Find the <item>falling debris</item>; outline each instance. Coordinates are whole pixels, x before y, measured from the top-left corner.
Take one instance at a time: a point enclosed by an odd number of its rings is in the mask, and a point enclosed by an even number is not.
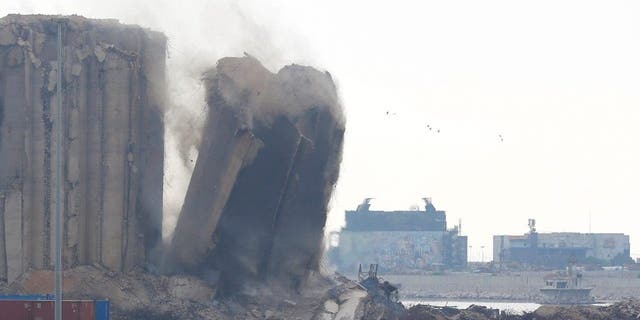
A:
[[[64,152],[64,235],[65,297],[111,299],[114,319],[182,319],[298,317],[321,307],[325,294],[337,284],[319,273],[327,205],[338,176],[345,122],[333,80],[328,73],[296,65],[287,66],[274,75],[253,58],[224,58],[204,78],[210,115],[190,185],[172,244],[163,254],[161,242],[164,143],[163,104],[165,100],[164,78],[166,39],[162,34],[110,20],[94,20],[76,16],[64,17],[10,15],[0,20],[0,228],[0,293],[36,293],[49,292],[54,247],[52,243],[55,171],[51,161],[57,152]],[[62,85],[65,133],[62,150],[57,149],[54,135],[55,89]],[[57,70],[56,39],[58,22],[63,25],[63,69]],[[216,293],[220,297],[253,294],[252,300],[240,305],[232,299],[214,300]],[[166,257],[164,270],[177,275],[160,276],[162,254]],[[328,311],[337,312],[336,307],[328,302]],[[58,72],[62,73],[62,83],[56,81]]]
[[[161,247],[163,202],[165,69],[166,38],[162,34],[112,20],[96,20],[75,16],[64,17],[11,15],[0,19],[0,294],[40,294],[52,291],[53,221],[55,170],[51,160],[60,152],[64,159],[64,292],[67,299],[110,299],[113,307],[110,314],[115,320],[188,319],[563,319],[636,319],[640,317],[638,301],[626,301],[603,307],[545,307],[524,316],[497,314],[495,310],[476,306],[463,310],[416,306],[408,310],[397,300],[398,288],[371,272],[357,282],[338,275],[328,276],[319,271],[328,202],[338,177],[346,121],[330,74],[297,65],[287,66],[274,75],[252,57],[223,59],[203,77],[207,89],[208,119],[198,154],[195,169],[170,247]],[[54,121],[56,88],[63,89],[64,123]],[[63,67],[58,71],[56,45],[58,23],[63,24]],[[64,141],[55,141],[54,130],[64,124]],[[427,125],[428,130],[440,133],[440,129]]]
[[[209,116],[199,155],[166,261],[166,268],[172,272],[199,273],[208,268],[221,271],[219,293],[223,295],[241,293],[252,284],[268,281],[290,288],[299,289],[310,272],[317,271],[321,254],[323,232],[329,199],[337,178],[344,131],[344,119],[331,76],[311,68],[294,65],[285,67],[276,74],[271,73],[252,57],[221,59],[216,67],[205,75]]]
[[[161,34],[109,20],[92,20],[74,16],[55,20],[51,17],[11,15],[0,20],[0,166],[0,280],[12,282],[30,270],[52,269],[52,221],[54,170],[51,160],[57,152],[64,152],[65,172],[64,263],[67,268],[94,264],[116,273],[133,270],[156,270],[162,222],[163,136],[164,69],[166,38]],[[277,282],[284,287],[301,289],[310,274],[318,271],[328,201],[337,179],[344,131],[344,120],[331,75],[310,68],[292,65],[273,75],[252,57],[223,59],[206,77],[210,119],[187,197],[174,239],[169,261],[177,270],[192,273],[214,284],[221,278],[220,289],[240,292],[244,283],[268,281]],[[58,123],[53,122],[56,86],[63,86],[65,113],[63,150],[56,150],[53,132]],[[56,70],[57,23],[63,23],[63,70]],[[58,71],[63,73],[63,83],[55,82]]]

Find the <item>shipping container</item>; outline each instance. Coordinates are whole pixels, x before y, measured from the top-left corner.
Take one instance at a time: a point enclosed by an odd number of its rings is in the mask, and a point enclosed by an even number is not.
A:
[[[54,320],[54,296],[50,295],[34,295],[18,296],[15,295],[11,296],[0,296],[0,320]],[[109,320],[109,301],[105,300],[63,300],[63,320]]]

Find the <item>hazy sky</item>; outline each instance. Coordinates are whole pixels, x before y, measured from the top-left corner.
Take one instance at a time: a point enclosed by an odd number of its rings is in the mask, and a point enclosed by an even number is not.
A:
[[[373,208],[394,210],[421,203],[420,197],[431,196],[437,209],[446,210],[451,225],[460,219],[471,246],[470,259],[480,260],[480,246],[485,246],[485,261],[491,256],[491,234],[520,234],[527,231],[527,218],[536,218],[539,231],[588,231],[590,223],[592,232],[623,232],[631,236],[633,256],[640,256],[640,89],[640,2],[636,1],[312,1],[190,1],[186,0],[108,1],[67,0],[63,1],[9,1],[0,3],[0,13],[76,13],[90,17],[117,18],[126,23],[137,23],[166,33],[169,37],[169,70],[173,110],[192,118],[195,129],[203,109],[198,73],[224,55],[241,55],[245,51],[261,59],[273,72],[288,63],[301,63],[330,71],[338,84],[348,118],[343,165],[328,224],[334,230],[344,222],[343,210],[353,208],[366,197],[375,197]],[[171,157],[178,141],[168,142],[167,211],[174,211],[186,187],[185,171]]]

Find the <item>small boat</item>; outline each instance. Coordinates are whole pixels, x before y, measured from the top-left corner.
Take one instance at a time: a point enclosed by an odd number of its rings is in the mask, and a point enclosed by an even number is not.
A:
[[[541,288],[540,290],[542,297],[541,303],[546,304],[572,304],[589,304],[594,303],[594,299],[591,295],[592,287],[582,287],[583,274],[574,271],[573,265],[569,265],[566,272],[560,272],[548,275],[544,277],[545,283],[545,287]]]

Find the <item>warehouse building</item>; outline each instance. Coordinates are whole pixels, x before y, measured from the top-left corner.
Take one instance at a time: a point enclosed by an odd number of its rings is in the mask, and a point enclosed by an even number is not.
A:
[[[346,226],[337,234],[329,254],[331,262],[341,271],[345,273],[355,272],[360,264],[367,265],[375,262],[383,272],[400,274],[407,273],[418,273],[430,270],[451,269],[461,269],[466,267],[467,257],[467,236],[460,236],[460,225],[447,230],[446,215],[445,211],[437,210],[429,198],[424,198],[425,204],[424,210],[417,209],[410,211],[370,211],[370,199],[366,199],[355,211],[346,211]]]
[[[522,235],[494,235],[493,240],[493,260],[497,263],[507,264],[512,263],[524,265],[544,267],[564,267],[570,262],[585,264],[610,265],[619,265],[631,261],[630,254],[630,243],[629,236],[621,233],[583,233],[567,232],[537,233],[535,225],[535,219],[529,219],[529,233]]]

